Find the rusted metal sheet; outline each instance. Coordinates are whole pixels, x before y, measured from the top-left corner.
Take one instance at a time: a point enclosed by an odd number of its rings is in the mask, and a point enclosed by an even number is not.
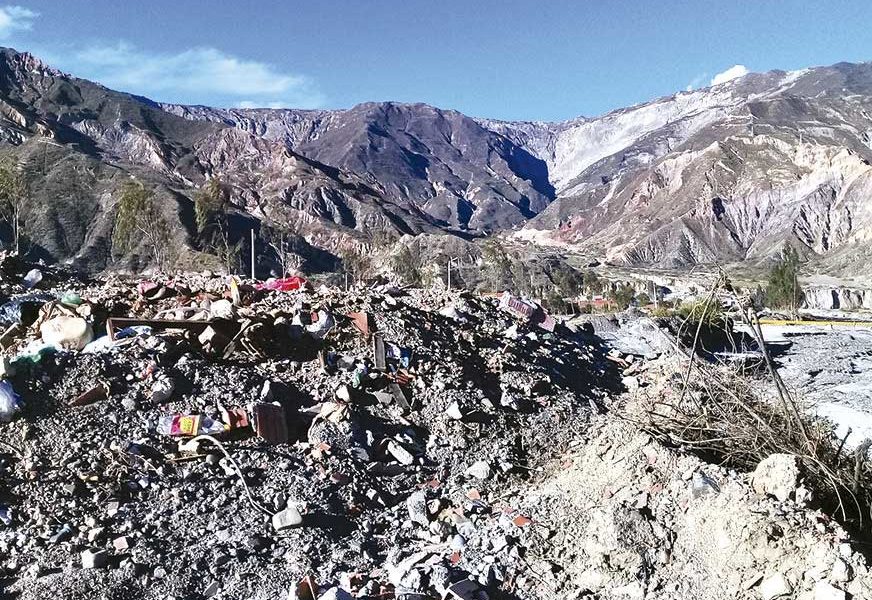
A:
[[[376,329],[374,321],[371,314],[366,312],[350,312],[347,316],[352,319],[353,324],[366,339],[369,339],[372,334]]]
[[[288,428],[284,408],[280,405],[269,403],[256,403],[253,412],[254,418],[255,430],[258,436],[270,443],[286,443],[289,441]]]

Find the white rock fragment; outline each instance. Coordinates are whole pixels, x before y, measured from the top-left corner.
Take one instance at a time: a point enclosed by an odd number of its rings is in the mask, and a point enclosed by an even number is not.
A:
[[[482,460],[474,463],[466,469],[465,474],[468,476],[481,480],[486,480],[490,478],[492,474],[491,468],[488,462]]]
[[[773,454],[760,462],[752,475],[752,485],[756,493],[772,495],[781,501],[785,501],[795,494],[799,481],[800,474],[798,462],[796,456],[789,454]]]
[[[842,589],[837,588],[825,581],[818,581],[814,587],[814,600],[846,600],[846,594]]]
[[[778,573],[764,580],[759,587],[759,592],[763,600],[771,600],[780,597],[789,595],[792,591],[792,587],[783,574]]]
[[[846,582],[850,580],[852,576],[851,568],[843,559],[836,559],[831,570],[829,580],[836,582]]]
[[[272,518],[272,524],[275,530],[280,531],[298,526],[302,524],[302,517],[298,509],[292,505],[288,505],[285,509],[274,514]]]
[[[87,549],[81,553],[82,569],[94,569],[107,567],[108,562],[108,553],[104,550],[99,550]]]
[[[460,420],[463,418],[463,414],[460,408],[459,403],[455,401],[445,410],[445,415],[449,418],[455,420]]]
[[[226,299],[220,299],[212,302],[209,308],[211,319],[226,319],[231,320],[235,318],[236,314],[235,308],[230,300]]]

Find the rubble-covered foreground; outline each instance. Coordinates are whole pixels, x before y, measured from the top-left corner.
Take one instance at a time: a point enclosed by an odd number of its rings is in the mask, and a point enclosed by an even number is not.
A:
[[[590,333],[558,325],[537,307],[516,299],[383,287],[307,290],[290,281],[258,290],[221,277],[190,275],[156,283],[114,279],[86,283],[52,272],[25,291],[21,272],[6,268],[3,291],[14,299],[0,306],[5,356],[0,429],[0,589],[12,598],[407,598],[483,599],[808,597],[821,600],[868,597],[866,566],[838,525],[806,507],[799,476],[779,456],[752,481],[659,445],[623,418],[644,394],[668,394],[682,365],[668,358],[624,360]]]
[[[68,304],[48,302],[34,324],[15,335],[9,381],[21,398],[22,410],[0,429],[3,444],[0,549],[3,584],[21,598],[76,597],[281,598],[306,575],[324,589],[339,585],[359,596],[414,595],[477,597],[509,589],[521,597],[539,597],[534,588],[512,584],[524,571],[527,515],[500,498],[509,482],[522,480],[584,432],[591,410],[602,408],[615,377],[596,340],[559,328],[551,332],[499,308],[496,299],[395,289],[278,291],[231,288],[226,278],[191,276],[156,286],[116,280],[87,284],[39,284],[46,299],[65,296]],[[190,444],[190,436],[171,436],[196,421],[200,432],[213,432],[233,461],[209,440]],[[145,324],[113,323],[116,340],[101,336],[107,316],[138,317]],[[73,350],[55,350],[42,343],[46,337]],[[155,316],[193,323],[147,323]],[[226,432],[220,423],[238,424]]]
[[[782,454],[770,455],[753,473],[743,474],[705,462],[692,455],[664,447],[637,427],[648,402],[677,395],[686,362],[672,357],[662,357],[652,362],[631,365],[628,383],[631,389],[620,409],[625,419],[612,414],[596,417],[571,451],[547,468],[539,480],[523,485],[516,505],[528,513],[541,532],[535,544],[528,542],[529,577],[543,598],[676,599],[759,599],[836,600],[872,598],[872,578],[862,553],[864,544],[851,545],[851,536],[827,515],[809,507],[814,504],[795,456]]]

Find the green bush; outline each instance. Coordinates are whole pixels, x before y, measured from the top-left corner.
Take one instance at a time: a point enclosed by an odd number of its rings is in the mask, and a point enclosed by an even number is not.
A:
[[[799,258],[798,254],[794,248],[788,247],[782,252],[782,256],[769,273],[768,282],[765,292],[765,299],[766,305],[772,308],[791,308],[795,309],[801,305],[804,299],[804,293],[798,283]]]
[[[613,286],[609,292],[608,297],[609,301],[616,305],[619,310],[625,310],[635,298],[635,290],[629,284],[621,283]]]
[[[701,321],[705,324],[711,326],[723,326],[726,321],[726,316],[721,304],[717,299],[705,299],[681,304],[677,311],[678,315],[685,320],[695,324]]]

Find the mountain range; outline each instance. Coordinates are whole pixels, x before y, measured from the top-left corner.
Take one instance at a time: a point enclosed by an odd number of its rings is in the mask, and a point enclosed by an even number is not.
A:
[[[238,109],[161,104],[62,73],[29,54],[0,50],[0,142],[24,164],[36,209],[26,227],[35,255],[92,270],[114,267],[142,268],[149,260],[141,248],[121,257],[113,255],[111,242],[120,188],[133,177],[153,187],[170,239],[182,249],[179,260],[193,264],[204,256],[198,244],[192,197],[212,177],[227,186],[237,228],[282,228],[298,235],[303,253],[328,257],[406,235],[441,234],[468,239],[499,235],[515,241],[565,249],[621,264],[684,268],[703,263],[766,263],[790,243],[823,271],[848,274],[861,270],[867,260],[866,241],[872,230],[872,64],[864,63],[747,75],[709,88],[685,91],[593,118],[581,117],[564,122],[510,122],[476,118],[422,104],[368,103],[341,110]],[[269,263],[268,249],[257,246],[264,264]]]

